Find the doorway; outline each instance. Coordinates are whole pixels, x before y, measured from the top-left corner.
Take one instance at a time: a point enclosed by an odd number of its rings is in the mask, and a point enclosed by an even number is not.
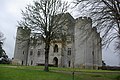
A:
[[[58,58],[56,57],[54,57],[53,61],[53,65],[56,67],[58,67]]]

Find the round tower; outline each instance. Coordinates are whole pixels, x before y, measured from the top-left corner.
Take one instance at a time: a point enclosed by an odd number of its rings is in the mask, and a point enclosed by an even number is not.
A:
[[[18,27],[17,31],[16,40],[15,46],[14,57],[14,62],[20,65],[27,65],[28,49],[29,49],[29,42],[31,30],[27,27]]]
[[[75,66],[81,68],[79,67],[83,68],[86,68],[87,64],[89,66],[90,65],[88,61],[89,61],[88,58],[90,52],[91,54],[91,50],[89,46],[91,46],[91,42],[88,44],[89,43],[87,42],[92,40],[88,40],[91,38],[88,38],[92,35],[90,33],[92,29],[92,19],[88,17],[80,17],[76,19],[75,28],[75,32],[74,30],[75,34],[74,33],[75,41],[75,63],[74,61]]]

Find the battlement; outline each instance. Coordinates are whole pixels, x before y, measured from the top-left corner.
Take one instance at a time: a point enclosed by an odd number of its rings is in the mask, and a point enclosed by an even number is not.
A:
[[[18,27],[17,30],[17,37],[18,39],[23,37],[23,35],[25,39],[26,38],[30,37],[31,31],[31,29],[27,27]]]
[[[76,18],[76,22],[80,21],[91,22],[92,22],[92,19],[89,17],[78,17],[80,18]]]
[[[18,27],[18,31],[22,31],[20,30],[25,31],[31,32],[31,29],[27,27]]]
[[[29,30],[31,29],[28,27],[18,27],[18,29]]]

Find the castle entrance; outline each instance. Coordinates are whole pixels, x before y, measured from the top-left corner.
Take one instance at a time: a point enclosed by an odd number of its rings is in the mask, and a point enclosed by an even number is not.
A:
[[[56,57],[54,57],[53,62],[55,67],[58,67],[58,58]]]

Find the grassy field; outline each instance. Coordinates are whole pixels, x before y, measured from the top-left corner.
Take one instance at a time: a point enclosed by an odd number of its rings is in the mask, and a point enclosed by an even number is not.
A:
[[[0,65],[0,80],[73,80],[72,73],[73,69],[69,68],[58,68],[50,67],[50,71],[49,72],[45,72],[43,71],[43,67],[41,66],[18,66],[4,65]],[[74,69],[75,73],[75,77],[74,80],[120,80],[120,72],[118,71],[114,71],[98,70],[88,70]]]

